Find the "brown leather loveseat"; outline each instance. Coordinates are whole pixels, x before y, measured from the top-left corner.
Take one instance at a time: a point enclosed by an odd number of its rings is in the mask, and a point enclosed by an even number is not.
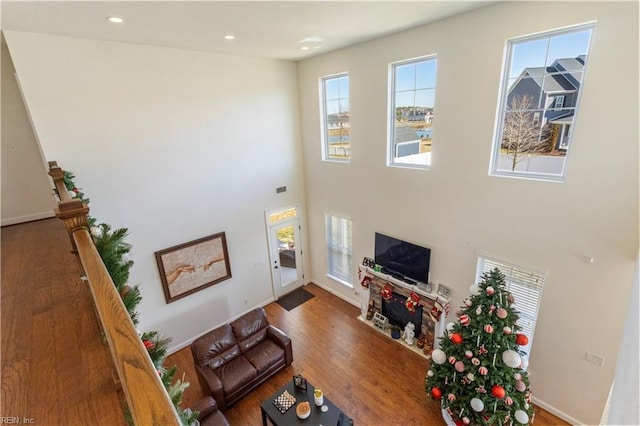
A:
[[[258,308],[244,315],[231,323],[209,332],[195,340],[191,346],[196,371],[202,388],[205,393],[210,393],[217,403],[219,409],[223,411],[236,402],[275,373],[290,365],[293,361],[291,339],[269,323],[263,308]]]

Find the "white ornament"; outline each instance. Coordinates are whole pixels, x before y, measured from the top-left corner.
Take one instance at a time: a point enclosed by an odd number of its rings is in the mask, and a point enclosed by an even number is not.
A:
[[[511,327],[507,326],[506,326],[502,328],[504,329],[503,330],[504,334],[509,335],[513,332],[512,331]]]
[[[479,412],[481,412],[484,408],[484,404],[481,399],[476,398],[472,398],[470,402],[471,407],[474,411]]]
[[[487,295],[493,295],[495,292],[494,288],[492,286],[488,286],[487,288],[486,286],[486,291]]]
[[[514,416],[517,421],[522,424],[528,424],[529,420],[529,418],[528,414],[524,411],[520,410],[516,410]]]
[[[466,376],[469,381],[474,381],[475,377],[476,376],[472,373],[468,373],[467,376]]]
[[[515,385],[516,390],[517,390],[520,392],[524,392],[526,389],[526,385],[525,383],[521,381],[517,381]]]
[[[92,226],[91,228],[90,226],[90,232],[94,237],[98,238],[102,237],[102,230],[101,228],[96,226]]]
[[[502,359],[504,363],[508,366],[512,368],[517,368],[519,367],[521,363],[521,359],[520,355],[516,352],[512,350],[507,350],[502,353]]]
[[[435,363],[440,365],[444,363],[445,363],[447,358],[445,352],[440,349],[434,349],[432,353],[432,359]]]
[[[480,288],[477,284],[472,284],[469,289],[471,294],[471,295],[475,296],[480,294],[481,293],[481,289]]]
[[[516,381],[520,381],[522,379],[522,375],[519,373],[515,373],[514,376],[513,376]]]
[[[480,315],[482,312],[482,306],[478,306],[476,310],[476,315]]]
[[[470,423],[470,419],[466,417],[464,417],[463,416],[462,421],[465,425],[468,425]]]
[[[469,298],[465,298],[463,302],[465,306],[469,307],[472,306],[472,302],[473,303]]]
[[[452,331],[455,325],[453,322],[449,322],[446,326],[447,331]]]
[[[68,194],[70,198],[76,198],[77,196],[77,194],[73,191],[68,191]]]
[[[466,350],[465,353],[465,357],[469,359],[471,359],[473,357],[473,353],[469,350]]]
[[[434,372],[432,370],[428,370],[427,372],[427,376],[429,377],[433,377],[434,376]]]

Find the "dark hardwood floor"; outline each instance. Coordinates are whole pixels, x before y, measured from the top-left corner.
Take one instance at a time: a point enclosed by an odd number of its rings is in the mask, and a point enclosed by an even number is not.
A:
[[[260,404],[275,392],[296,374],[301,374],[313,385],[322,389],[327,397],[351,417],[357,425],[444,425],[438,404],[425,393],[424,384],[428,361],[382,335],[357,319],[359,309],[313,284],[304,287],[316,296],[291,311],[287,311],[274,302],[265,307],[270,322],[288,334],[293,342],[294,363],[290,367],[280,372],[228,410],[225,414],[232,425],[260,425]],[[168,356],[166,366],[178,365],[177,377],[184,375],[190,386],[185,393],[184,400],[185,406],[191,406],[204,396],[195,372],[190,348],[188,347]],[[535,425],[564,425],[568,424],[547,412],[536,407]]]
[[[88,288],[80,279],[81,271],[62,223],[56,218],[1,228],[1,340],[0,361],[2,385],[0,416],[32,419],[37,425],[124,425],[122,401],[112,382],[112,365],[108,348],[102,341]],[[314,285],[305,288],[314,294],[314,298],[288,313],[275,302],[265,307],[269,320],[293,339],[294,364],[273,377],[224,413],[232,425],[259,425],[261,421],[259,405],[295,374],[302,374],[314,385],[323,389],[326,396],[353,418],[358,425],[436,425],[443,424],[438,406],[424,391],[424,379],[428,361],[381,335],[357,319],[358,309]],[[176,378],[184,376],[191,386],[185,391],[184,406],[190,406],[204,396],[194,371],[189,347],[170,355],[165,364],[179,366]],[[536,409],[535,425],[567,425],[563,421],[540,409]]]
[[[92,298],[88,287],[80,280],[81,269],[75,255],[70,253],[71,245],[63,223],[58,219],[49,219],[1,228],[1,366],[2,384],[0,417],[18,417],[22,425],[25,418],[38,425],[124,425],[122,405],[111,375],[113,370],[109,349],[101,340],[101,332],[94,314]]]

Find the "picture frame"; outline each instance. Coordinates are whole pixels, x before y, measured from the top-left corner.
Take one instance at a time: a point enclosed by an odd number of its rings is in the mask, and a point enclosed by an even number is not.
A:
[[[439,284],[437,290],[437,294],[442,297],[446,299],[448,299],[450,294],[450,289],[442,284]]]
[[[296,389],[307,390],[307,383],[306,379],[302,376],[300,375],[294,375],[293,378],[294,388]]]
[[[165,296],[166,303],[170,303],[231,278],[231,272],[225,232],[222,232],[154,252],[156,259]]]

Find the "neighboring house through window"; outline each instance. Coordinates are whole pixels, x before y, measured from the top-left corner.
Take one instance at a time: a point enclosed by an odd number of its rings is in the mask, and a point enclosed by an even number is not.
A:
[[[430,56],[390,64],[391,84],[391,94],[389,116],[389,151],[387,165],[396,166],[427,168],[431,165],[431,156],[433,129],[436,76],[437,61],[435,56]]]
[[[327,248],[327,261],[328,269],[327,274],[332,278],[348,286],[352,287],[353,277],[352,246],[352,225],[351,220],[342,217],[326,214],[325,221]]]
[[[505,275],[506,288],[513,296],[515,301],[513,308],[518,312],[519,318],[516,324],[521,328],[520,333],[525,334],[528,338],[528,344],[520,347],[529,357],[531,350],[539,308],[541,300],[545,277],[545,273],[516,265],[482,256],[478,256],[476,275],[476,283],[481,282],[483,274],[497,268]]]
[[[321,78],[322,120],[323,125],[322,130],[323,160],[338,161],[348,162],[350,159],[350,137],[349,92],[349,77],[347,73],[343,73]]]
[[[563,180],[567,154],[571,141],[571,132],[576,119],[593,25],[584,25],[570,29],[509,40],[501,98],[492,158],[491,173],[495,175],[525,177],[550,180]]]

